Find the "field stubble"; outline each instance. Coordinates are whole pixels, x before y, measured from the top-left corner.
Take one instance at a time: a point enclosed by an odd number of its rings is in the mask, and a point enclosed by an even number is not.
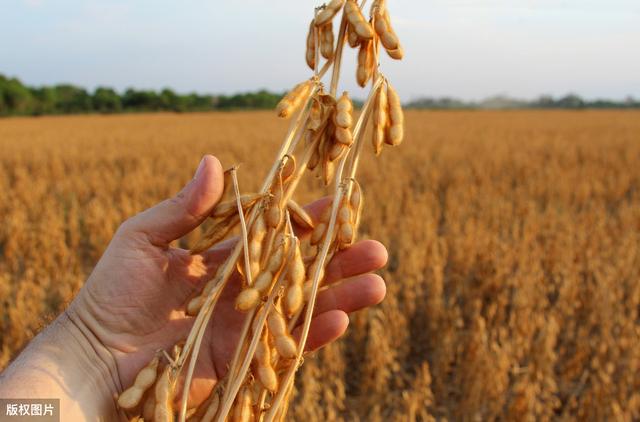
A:
[[[390,263],[383,273],[388,282],[388,297],[380,307],[353,315],[348,337],[304,362],[291,415],[296,420],[388,420],[589,419],[640,419],[640,190],[640,112],[420,112],[407,112],[406,141],[400,149],[386,150],[384,160],[365,159],[359,175],[367,203],[361,234],[381,240],[390,250]],[[287,127],[270,112],[242,113],[60,117],[0,120],[0,302],[0,369],[4,366],[37,331],[71,299],[101,255],[116,228],[127,217],[176,192],[190,176],[202,153],[214,153],[226,167],[240,162],[240,185],[246,192],[257,188]],[[299,203],[317,197],[321,191],[319,181],[306,180]],[[185,246],[193,243],[200,233],[193,233],[180,242]]]

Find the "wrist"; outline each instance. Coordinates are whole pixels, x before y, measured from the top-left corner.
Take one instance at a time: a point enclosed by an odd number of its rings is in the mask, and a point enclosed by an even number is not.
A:
[[[120,390],[117,369],[113,358],[106,348],[100,344],[91,332],[74,313],[65,311],[48,327],[33,340],[29,345],[3,373],[0,379],[0,398],[53,398],[60,399],[61,420],[91,420],[104,419],[113,420],[119,418],[115,404],[114,395]]]

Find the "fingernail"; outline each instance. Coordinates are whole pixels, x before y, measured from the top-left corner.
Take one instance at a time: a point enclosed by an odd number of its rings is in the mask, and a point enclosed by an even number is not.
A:
[[[205,158],[204,156],[201,160],[197,169],[194,176],[194,180],[199,178],[205,167]]]

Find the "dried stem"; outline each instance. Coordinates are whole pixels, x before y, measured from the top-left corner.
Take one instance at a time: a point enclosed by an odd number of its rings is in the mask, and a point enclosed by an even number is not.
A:
[[[342,18],[340,26],[339,33],[337,40],[337,44],[334,56],[334,62],[332,75],[330,87],[330,91],[331,95],[335,97],[337,92],[337,86],[339,81],[341,64],[342,59],[342,55],[346,39],[347,19],[346,15],[343,10]]]
[[[315,269],[312,280],[312,289],[307,306],[301,335],[298,346],[298,353],[294,364],[292,364],[285,375],[283,382],[283,386],[277,393],[265,418],[265,422],[272,422],[276,416],[279,408],[283,401],[284,396],[293,380],[293,376],[299,367],[308,336],[313,314],[315,303],[320,281],[320,276],[325,264],[334,235],[340,203],[347,187],[342,181],[342,176],[347,160],[349,154],[345,154],[341,160],[335,176],[335,180],[336,186],[329,223],[317,258],[318,264]],[[354,131],[354,137],[361,137],[362,131],[369,116],[377,88],[383,79],[379,77],[374,85],[364,105]],[[354,158],[353,165],[357,165],[358,161]]]
[[[379,74],[373,84],[366,101],[362,108],[360,117],[357,122],[353,132],[354,144],[350,152],[351,157],[349,165],[348,179],[354,179],[356,173],[364,143],[364,132],[371,113],[371,109],[377,93],[385,80],[383,75]]]
[[[183,386],[183,392],[180,418],[181,416],[181,422],[184,422],[186,415],[186,409],[189,391],[193,374],[194,372],[202,340],[206,331],[207,326],[213,310],[222,291],[223,283],[219,283],[211,292],[201,310],[205,310],[204,317],[199,327],[198,327],[189,361],[189,365]],[[183,366],[179,366],[176,370],[176,378],[181,370]],[[184,409],[184,413],[182,413],[182,409]]]
[[[230,174],[232,179],[234,192],[240,220],[241,228],[242,243],[244,252],[245,270],[245,275],[248,285],[252,286],[252,279],[250,270],[247,227],[246,225],[237,175],[237,167],[230,168]],[[187,409],[188,395],[196,360],[193,356],[190,361],[189,367],[184,384],[181,402],[179,421],[181,422],[185,422]],[[195,345],[195,356],[196,358],[202,340],[203,334],[198,336]],[[199,329],[198,332],[204,333],[204,330]]]
[[[241,228],[241,233],[243,244],[245,271],[245,278],[248,286],[252,286],[253,284],[250,266],[249,247],[247,226],[245,221],[237,175],[237,167],[231,168],[231,174],[238,210]]]
[[[265,324],[266,319],[282,287],[285,275],[287,270],[285,266],[281,271],[274,286],[271,291],[267,300],[260,310],[256,322],[252,325],[254,326],[253,335],[246,354],[244,355],[244,359],[239,371],[233,378],[232,382],[227,388],[229,392],[227,399],[222,402],[220,413],[217,416],[216,422],[223,422],[226,418],[229,412],[237,394],[245,378],[250,365],[253,358]],[[292,260],[295,249],[292,247],[289,253],[288,260]]]

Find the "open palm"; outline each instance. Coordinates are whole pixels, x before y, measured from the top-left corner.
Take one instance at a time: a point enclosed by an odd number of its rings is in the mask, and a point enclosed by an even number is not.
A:
[[[82,321],[114,357],[121,386],[125,387],[131,384],[136,374],[160,348],[169,351],[174,344],[186,338],[193,323],[193,318],[185,315],[183,310],[190,299],[214,273],[228,255],[234,241],[225,242],[200,255],[192,255],[186,250],[170,247],[170,243],[191,231],[207,217],[220,198],[223,178],[220,164],[213,156],[206,156],[202,161],[195,176],[175,198],[165,201],[125,222],[119,229],[85,285],[68,310],[70,317]],[[386,264],[386,250],[379,242],[363,241],[336,255],[330,263],[325,283],[332,286],[319,294],[307,348],[316,349],[340,337],[348,326],[347,313],[379,303],[385,295],[384,281],[378,276],[370,273]],[[245,315],[234,310],[234,302],[241,286],[236,274],[224,290],[214,312],[201,348],[190,395],[193,404],[200,402],[225,372],[237,344]],[[317,216],[328,202],[320,200],[307,208],[312,216]]]

